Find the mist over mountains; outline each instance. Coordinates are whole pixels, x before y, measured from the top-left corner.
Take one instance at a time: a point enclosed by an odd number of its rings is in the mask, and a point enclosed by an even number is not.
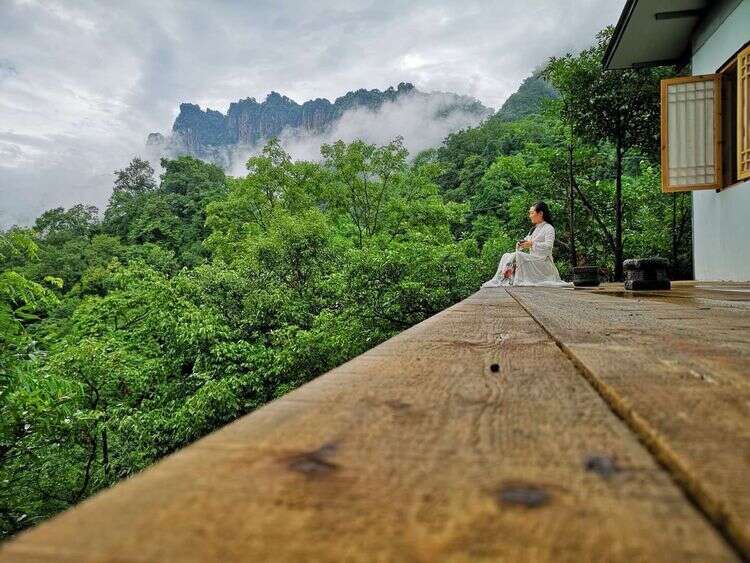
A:
[[[495,112],[473,98],[450,93],[434,92],[422,93],[409,83],[400,83],[397,88],[350,91],[333,102],[319,97],[300,104],[277,92],[271,92],[262,103],[250,97],[231,104],[226,114],[210,109],[202,110],[197,104],[183,103],[169,136],[151,132],[147,141],[152,157],[190,155],[216,164],[235,176],[246,173],[245,162],[251,154],[259,152],[266,140],[278,136],[283,147],[296,159],[318,159],[320,145],[341,139],[347,142],[360,138],[372,143],[385,143],[400,135],[412,155],[426,148],[438,145],[450,133],[477,124]]]
[[[449,93],[423,93],[407,82],[383,91],[362,89],[350,92],[332,101],[320,98],[300,104],[276,92],[269,94],[263,102],[247,98],[231,104],[226,114],[187,103],[180,106],[180,111],[169,134],[151,133],[145,145],[135,130],[135,139],[125,135],[109,137],[106,143],[82,134],[57,155],[48,155],[43,165],[0,168],[0,186],[6,186],[0,211],[0,228],[31,224],[40,213],[51,207],[82,202],[104,207],[111,193],[112,171],[125,165],[128,159],[136,155],[149,159],[159,172],[159,158],[191,155],[220,165],[227,173],[237,176],[247,174],[245,164],[249,156],[260,151],[266,138],[277,135],[286,150],[296,159],[315,160],[320,158],[320,145],[341,139],[347,142],[360,138],[372,143],[384,144],[401,135],[412,156],[424,149],[439,146],[450,133],[477,125],[486,118],[513,120],[538,111],[545,99],[556,97],[558,93],[535,73],[525,79],[517,91],[511,95],[496,113],[473,98]],[[57,139],[49,139],[48,144],[55,144]]]

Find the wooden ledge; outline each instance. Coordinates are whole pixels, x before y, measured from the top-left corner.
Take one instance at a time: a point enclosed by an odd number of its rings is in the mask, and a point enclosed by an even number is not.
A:
[[[168,457],[148,469],[2,545],[0,562],[70,562],[391,561],[737,561],[739,550],[704,510],[685,495],[684,485],[642,441],[633,424],[618,417],[585,372],[538,323],[542,302],[558,312],[566,299],[588,322],[592,307],[613,307],[619,297],[563,290],[488,288]],[[625,383],[632,375],[626,356],[618,355],[623,389],[636,392],[645,380],[637,376],[630,387]],[[665,413],[678,409],[666,391],[658,393]],[[741,451],[744,441],[723,440],[717,446]],[[672,380],[697,392],[695,377]],[[689,418],[679,423],[697,430],[705,425]],[[726,472],[720,478],[737,482],[743,474]],[[584,349],[590,343],[564,325]],[[678,406],[690,413],[695,402]],[[673,313],[656,306],[658,314]]]

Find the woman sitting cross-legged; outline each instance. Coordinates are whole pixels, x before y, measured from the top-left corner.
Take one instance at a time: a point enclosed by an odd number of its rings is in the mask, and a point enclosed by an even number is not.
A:
[[[483,284],[483,288],[509,285],[524,286],[573,287],[573,284],[562,280],[552,258],[552,253],[555,237],[555,230],[551,222],[551,217],[549,209],[546,203],[539,201],[529,208],[529,218],[534,226],[525,238],[517,243],[515,252],[506,253],[502,256],[495,276]]]

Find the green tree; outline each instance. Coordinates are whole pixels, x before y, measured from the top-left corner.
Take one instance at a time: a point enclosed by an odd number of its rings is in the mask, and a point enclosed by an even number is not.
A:
[[[607,71],[603,70],[602,59],[613,32],[611,25],[598,34],[596,44],[576,55],[568,54],[562,57],[553,57],[543,73],[560,93],[565,105],[565,113],[572,124],[575,133],[584,139],[594,143],[605,141],[614,144],[614,175],[615,179],[614,208],[614,267],[616,280],[622,280],[623,242],[623,158],[628,150],[636,147],[651,157],[656,158],[659,139],[659,105],[660,79],[674,75],[674,69],[662,67]]]
[[[34,229],[42,239],[50,243],[60,243],[75,238],[84,238],[96,233],[99,227],[98,210],[95,206],[87,206],[83,204],[77,204],[66,210],[61,207],[46,211],[35,221]]]
[[[396,191],[398,183],[407,169],[406,160],[408,153],[403,145],[403,139],[399,137],[387,145],[379,147],[357,140],[347,145],[341,141],[328,145],[321,145],[321,153],[325,160],[325,167],[330,171],[340,197],[339,202],[343,203],[357,231],[357,244],[361,248],[367,239],[382,230],[386,207]]]
[[[189,158],[165,161],[160,186],[128,179],[139,174],[119,175],[134,203],[119,215],[122,229],[73,231],[62,220],[65,209],[46,216],[45,235],[38,238],[41,267],[33,257],[36,245],[31,231],[4,252],[0,280],[10,280],[4,319],[12,320],[8,340],[18,344],[13,354],[2,355],[8,381],[0,407],[0,536],[7,536],[51,516],[231,420],[287,392],[473,292],[483,276],[483,262],[473,237],[457,242],[454,233],[465,232],[467,203],[445,202],[435,181],[440,168],[433,159],[409,165],[399,140],[384,146],[339,144],[329,155],[336,160],[321,163],[292,161],[275,140],[248,162],[248,175],[228,181],[217,168]],[[28,300],[19,298],[23,271],[41,274],[58,269],[67,277],[58,299],[50,290],[43,295],[50,297],[47,305],[32,293]],[[36,309],[23,309],[34,296]],[[355,186],[356,209],[349,188]]]
[[[128,226],[139,211],[139,204],[145,194],[149,193],[156,189],[156,182],[154,176],[154,170],[148,161],[135,156],[126,168],[115,171],[115,179],[112,194],[104,214],[103,227],[106,231],[117,235],[124,239],[128,234]]]

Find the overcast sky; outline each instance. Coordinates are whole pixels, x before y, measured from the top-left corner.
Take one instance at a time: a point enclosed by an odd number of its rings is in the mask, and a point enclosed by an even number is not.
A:
[[[230,102],[250,96],[262,101],[271,89],[282,93],[299,102],[318,97],[335,98],[357,88],[386,88],[405,80],[423,91],[441,90],[474,96],[486,105],[497,109],[531,71],[551,56],[588,46],[597,30],[616,21],[625,0],[426,1],[356,0],[330,1],[150,1],[0,0],[0,226],[29,223],[44,209],[81,202],[104,206],[111,190],[113,169],[124,167],[133,155],[144,152],[144,140],[151,131],[169,132],[180,102],[188,101],[225,112]]]

